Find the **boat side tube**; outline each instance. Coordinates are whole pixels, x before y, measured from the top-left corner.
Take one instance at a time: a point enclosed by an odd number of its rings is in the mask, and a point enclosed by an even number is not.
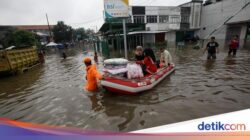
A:
[[[142,92],[148,90],[152,89],[154,87],[165,78],[172,73],[175,69],[174,65],[160,71],[153,75],[147,78],[144,78],[144,80],[137,81],[129,80],[124,80],[110,77],[105,79],[101,81],[101,85],[106,89],[111,91],[126,94],[134,94]]]

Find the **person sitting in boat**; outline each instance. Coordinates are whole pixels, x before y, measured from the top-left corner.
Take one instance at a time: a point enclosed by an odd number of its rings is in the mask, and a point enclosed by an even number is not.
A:
[[[94,91],[98,89],[97,80],[98,78],[99,80],[103,79],[103,77],[98,71],[96,67],[96,65],[92,64],[91,59],[89,58],[85,58],[83,61],[86,67],[86,77],[87,83],[85,87],[86,90],[90,91]]]
[[[135,55],[135,59],[136,61],[140,61],[144,60],[143,47],[141,46],[137,46],[136,48]]]
[[[151,74],[153,74],[157,72],[157,67],[155,63],[155,60],[154,62],[150,55],[152,55],[150,50],[149,49],[145,49],[144,52],[144,60],[135,62],[138,64],[145,65],[146,68],[144,69],[143,70],[144,75]]]
[[[162,68],[163,67],[170,66],[172,63],[172,57],[168,50],[167,50],[163,47],[161,47],[160,50],[161,54],[160,61],[160,67]]]
[[[154,62],[155,64],[156,62],[156,58],[154,52],[151,48],[147,48],[144,50],[144,54],[145,56],[145,51],[148,55],[149,56],[150,56]]]

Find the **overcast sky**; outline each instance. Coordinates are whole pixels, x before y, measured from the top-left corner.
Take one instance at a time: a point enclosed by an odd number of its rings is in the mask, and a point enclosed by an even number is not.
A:
[[[90,28],[94,29],[101,26],[103,22],[103,0],[0,0],[0,25],[37,25],[46,24],[46,19],[45,15],[47,12],[51,24],[55,24],[59,21],[63,21],[67,24],[71,25],[75,28],[80,27]],[[157,5],[164,6],[176,6],[186,2],[192,1],[190,0],[130,0],[130,5],[146,5],[159,6]]]

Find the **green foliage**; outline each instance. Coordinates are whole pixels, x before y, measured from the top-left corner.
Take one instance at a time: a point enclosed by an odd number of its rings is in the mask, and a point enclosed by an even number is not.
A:
[[[63,21],[59,21],[55,27],[54,25],[53,32],[55,42],[59,43],[60,41],[60,43],[69,42],[72,40],[73,34],[73,30],[71,26],[66,25]]]
[[[87,29],[86,32],[87,35],[93,35],[95,33],[94,30],[90,29]]]
[[[20,47],[18,48],[23,47],[28,47],[36,45],[36,41],[35,36],[34,34],[28,31],[22,30],[13,30],[15,31],[11,31],[8,33],[7,34],[5,38],[4,45],[6,47],[13,46]]]
[[[85,29],[83,28],[77,28],[79,29],[75,29],[73,35],[75,41],[78,41],[83,40],[87,38],[88,38],[88,36]]]

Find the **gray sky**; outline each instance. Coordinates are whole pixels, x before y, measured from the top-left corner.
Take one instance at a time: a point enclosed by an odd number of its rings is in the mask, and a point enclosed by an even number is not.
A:
[[[90,28],[94,29],[101,26],[103,22],[103,0],[0,0],[0,25],[35,25],[46,24],[45,14],[48,13],[49,19],[51,24],[55,24],[59,21],[63,21],[67,24],[71,25],[75,28],[80,27]],[[157,5],[164,6],[175,6],[192,0],[130,0],[130,5],[146,5],[159,6]]]

